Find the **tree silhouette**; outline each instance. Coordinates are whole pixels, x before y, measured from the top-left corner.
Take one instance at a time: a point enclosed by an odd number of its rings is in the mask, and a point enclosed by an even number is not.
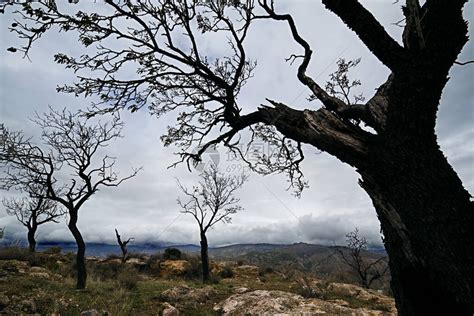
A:
[[[374,281],[378,280],[384,276],[388,271],[388,265],[384,264],[387,257],[383,256],[377,259],[365,258],[363,252],[367,251],[368,242],[365,237],[360,237],[358,227],[354,230],[346,235],[347,247],[349,251],[348,255],[344,249],[336,248],[335,249],[345,264],[351,268],[356,274],[360,282],[365,288],[369,289]]]
[[[406,21],[400,43],[390,36],[376,18],[357,0],[321,0],[323,4],[354,32],[373,55],[392,72],[387,79],[367,101],[351,104],[327,92],[308,72],[313,52],[310,44],[301,36],[292,15],[279,13],[271,0],[250,1],[118,1],[106,0],[107,13],[83,12],[69,13],[47,2],[3,5],[16,7],[20,22],[10,28],[26,41],[24,47],[14,49],[27,54],[34,42],[51,29],[77,33],[80,42],[91,50],[79,57],[57,54],[54,59],[77,73],[79,80],[75,84],[62,86],[58,90],[77,95],[96,95],[101,99],[88,110],[91,115],[128,109],[133,112],[146,106],[156,117],[173,110],[179,111],[178,120],[162,138],[165,145],[173,144],[181,148],[181,159],[188,162],[199,161],[201,156],[208,148],[221,144],[246,160],[239,141],[243,130],[250,132],[252,140],[262,140],[280,149],[271,155],[260,155],[257,164],[248,163],[252,169],[263,174],[285,172],[298,193],[307,185],[299,168],[304,157],[303,144],[324,151],[355,168],[361,177],[360,184],[370,197],[376,210],[385,238],[385,246],[390,257],[391,285],[400,315],[431,314],[472,314],[474,298],[474,239],[470,236],[474,222],[474,212],[469,193],[439,148],[435,131],[436,115],[441,95],[448,79],[449,71],[467,41],[467,26],[462,14],[466,0],[427,0],[421,5],[419,0],[405,0],[402,9]],[[300,49],[290,60],[299,63],[296,78],[320,104],[301,110],[268,98],[266,105],[257,106],[251,111],[245,111],[237,96],[251,77],[256,63],[248,58],[244,43],[254,20],[286,24]],[[223,35],[212,39],[228,43],[228,53],[213,52],[207,56],[200,44],[203,37],[211,38],[215,34]],[[134,77],[123,69],[136,69]],[[372,129],[361,128],[360,123]],[[191,151],[198,145],[198,152]]]
[[[122,262],[125,263],[128,258],[128,252],[127,245],[135,238],[128,238],[127,240],[123,241],[122,240],[117,229],[115,229],[115,232],[118,244],[119,244],[122,254]]]
[[[36,242],[35,235],[39,226],[46,223],[51,222],[58,223],[58,219],[66,213],[54,202],[42,196],[29,196],[31,197],[15,198],[3,198],[2,202],[6,209],[7,214],[16,217],[19,222],[27,228],[27,238],[29,245],[29,252],[35,252],[36,246]]]
[[[46,198],[61,205],[67,210],[69,219],[68,226],[77,244],[76,266],[77,270],[77,289],[85,289],[87,276],[85,261],[86,244],[77,226],[79,211],[86,201],[102,187],[116,187],[126,180],[135,176],[139,170],[134,170],[132,174],[126,177],[120,178],[114,170],[115,159],[105,155],[98,164],[96,158],[99,148],[105,147],[113,140],[120,137],[120,131],[123,125],[116,117],[109,123],[95,123],[83,117],[79,112],[73,113],[65,110],[57,111],[50,108],[50,112],[35,117],[34,121],[42,130],[42,139],[45,146],[41,148],[28,139],[20,132],[9,131],[4,139],[4,145],[0,153],[0,163],[6,167],[4,174],[0,179],[3,187],[8,189],[15,188],[28,192],[36,198]],[[64,177],[65,172],[71,175],[70,181],[62,181],[60,177]]]
[[[243,174],[239,176],[227,175],[221,173],[216,165],[211,164],[208,169],[204,170],[201,175],[201,180],[198,185],[189,190],[178,182],[179,187],[185,196],[185,200],[178,199],[178,204],[183,209],[182,213],[192,215],[198,224],[200,233],[201,257],[203,277],[203,282],[208,282],[210,277],[207,233],[210,228],[221,222],[230,223],[232,215],[243,209],[238,204],[240,200],[234,197],[234,193],[241,187],[248,178]]]

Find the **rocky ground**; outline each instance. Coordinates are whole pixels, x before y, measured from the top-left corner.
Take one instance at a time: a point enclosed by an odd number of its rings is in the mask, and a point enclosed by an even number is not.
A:
[[[221,262],[213,263],[213,274],[227,277],[213,280],[213,284],[204,285],[188,274],[196,269],[195,262],[187,260],[165,260],[146,258],[132,258],[124,265],[117,259],[88,258],[89,274],[87,290],[78,291],[74,289],[74,280],[71,274],[71,257],[48,254],[49,257],[38,260],[21,261],[17,260],[0,260],[0,314],[6,314],[101,315],[233,315],[396,315],[393,299],[376,291],[368,290],[349,284],[324,282],[313,277],[289,278],[275,271],[268,271],[264,274],[258,267],[249,265],[239,265],[234,262]]]

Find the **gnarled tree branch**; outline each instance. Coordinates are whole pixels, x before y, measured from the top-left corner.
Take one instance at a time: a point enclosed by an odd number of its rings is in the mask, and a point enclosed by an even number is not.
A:
[[[393,71],[395,71],[408,60],[409,57],[404,48],[399,45],[385,30],[381,24],[377,21],[373,15],[356,0],[323,0],[322,2],[328,9],[336,14],[349,28],[355,32],[371,52],[385,65]]]

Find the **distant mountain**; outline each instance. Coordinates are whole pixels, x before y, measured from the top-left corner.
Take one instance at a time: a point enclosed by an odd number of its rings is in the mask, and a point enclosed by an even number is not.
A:
[[[174,245],[155,243],[136,243],[128,245],[129,252],[151,254],[159,252],[163,252],[165,248],[172,247],[177,248],[183,252],[191,253],[199,251],[200,247],[192,244],[186,245]],[[110,254],[120,254],[120,250],[119,246],[115,244],[95,243],[87,243],[86,252],[86,256],[91,256],[104,257]],[[39,243],[38,250],[41,251],[54,246],[60,247],[63,252],[75,252],[77,248],[74,242],[51,242],[47,243]]]
[[[334,254],[334,246],[325,246],[305,243],[285,244],[278,244],[259,243],[255,244],[237,244],[219,247],[210,247],[209,252],[212,257],[222,260],[234,260],[245,259],[254,264],[264,265],[269,262],[277,261],[279,262],[292,261],[296,258],[313,258],[323,259]],[[199,253],[200,246],[192,244],[177,245],[158,243],[133,243],[128,246],[130,252],[153,254],[159,252],[163,252],[166,248],[171,247],[176,248],[186,253]],[[120,250],[119,246],[115,244],[95,243],[87,243],[86,255],[104,257],[110,254],[120,254]],[[76,245],[72,242],[50,242],[46,243],[39,243],[38,250],[41,251],[54,246],[60,247],[63,252],[76,252]],[[370,253],[375,256],[385,255],[385,250],[381,248],[370,249]]]

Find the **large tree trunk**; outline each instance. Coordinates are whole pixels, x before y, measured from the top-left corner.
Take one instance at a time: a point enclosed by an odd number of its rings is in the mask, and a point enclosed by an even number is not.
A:
[[[37,226],[33,225],[35,226],[27,227],[28,229],[27,237],[29,245],[29,251],[32,253],[34,253],[36,248],[36,244],[35,235],[37,230]]]
[[[461,182],[438,148],[429,149],[425,147],[417,150],[400,153],[393,153],[388,156],[380,156],[381,161],[373,169],[361,172],[363,180],[361,184],[371,197],[379,217],[384,235],[384,241],[390,260],[390,267],[392,278],[392,288],[400,315],[472,315],[473,311],[474,259],[473,260],[474,239],[471,232],[474,227],[474,210],[467,191],[463,187]]]
[[[201,242],[200,240],[201,250],[201,260],[202,264],[203,280],[204,283],[208,282],[210,278],[209,264],[208,247],[208,242],[206,237],[205,232],[201,232],[200,237],[201,235]]]
[[[77,282],[76,289],[85,289],[86,285],[87,274],[85,260],[85,254],[86,246],[81,234],[77,227],[77,221],[78,219],[77,212],[70,211],[70,220],[68,224],[68,227],[75,239],[77,247],[76,261],[77,277]]]
[[[397,303],[397,307],[401,315],[473,315],[473,272],[474,266],[472,229],[474,225],[472,204],[469,200],[469,194],[464,189],[456,175],[439,151],[430,152],[413,152],[410,159],[418,167],[401,169],[381,166],[369,172],[364,172],[362,185],[369,194],[376,208],[385,238],[385,245],[389,255],[392,278],[392,287]],[[392,157],[390,163],[395,165],[403,163]],[[426,159],[431,160],[429,165]]]
[[[392,288],[400,315],[472,315],[474,311],[474,204],[470,200],[470,195],[438,146],[434,129],[439,98],[446,80],[431,80],[424,69],[407,71],[403,77],[390,84],[386,96],[390,104],[386,128],[379,136],[379,141],[369,147],[367,166],[358,169],[362,177],[361,185],[371,197],[381,224],[386,248],[389,255],[392,280]]]

